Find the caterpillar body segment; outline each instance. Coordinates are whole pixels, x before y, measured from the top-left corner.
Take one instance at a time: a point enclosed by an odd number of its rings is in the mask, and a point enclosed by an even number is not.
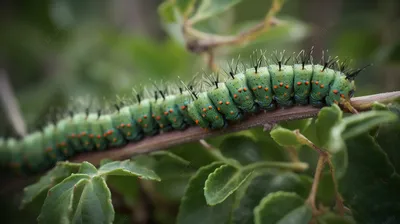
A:
[[[271,75],[271,81],[272,87],[274,94],[274,98],[279,106],[284,107],[289,107],[293,105],[293,101],[292,98],[294,94],[293,85],[293,80],[294,76],[293,67],[288,65],[284,65],[278,64],[280,65],[271,65],[268,67]]]
[[[156,129],[158,129],[162,131],[165,132],[172,130],[172,127],[170,122],[167,117],[169,113],[164,106],[164,99],[158,99],[152,102],[152,110],[153,112],[151,117],[144,117],[143,119],[145,120],[154,118],[158,124],[158,128],[156,126]]]
[[[190,117],[194,120],[195,124],[200,126],[201,128],[206,129],[210,128],[210,122],[206,119],[202,115],[197,109],[197,107],[194,103],[188,105],[188,113]]]
[[[177,96],[173,95],[167,95],[165,99],[162,106],[164,109],[167,115],[166,116],[171,125],[173,129],[182,130],[186,128],[187,126],[183,115],[181,111],[176,103],[176,100]]]
[[[90,113],[87,118],[87,122],[89,123],[90,127],[89,134],[89,138],[91,138],[95,147],[95,149],[101,151],[105,150],[108,146],[108,144],[106,138],[104,135],[105,132],[102,127],[99,121],[99,114],[94,113]]]
[[[77,131],[76,137],[79,141],[81,144],[83,151],[90,151],[94,150],[94,146],[95,147],[93,142],[89,135],[90,129],[90,124],[87,120],[87,114],[85,113],[79,113],[74,116],[74,122],[76,125],[76,133]]]
[[[42,132],[36,131],[24,137],[22,145],[23,157],[23,161],[26,166],[27,169],[31,172],[38,172],[43,170],[47,168],[50,164],[50,163],[47,156],[44,145],[44,140]]]
[[[221,113],[218,112],[216,108],[213,104],[209,97],[208,98],[207,92],[203,92],[198,94],[198,98],[194,101],[194,104],[196,109],[201,115],[203,117],[207,120],[210,124],[211,129],[219,129],[224,127],[225,125],[225,120]]]
[[[258,111],[258,107],[254,100],[253,94],[247,85],[246,76],[242,73],[240,73],[235,75],[230,79],[226,81],[226,85],[231,95],[236,106],[241,110],[248,113],[253,113]]]
[[[128,106],[126,106],[121,108],[116,112],[112,115],[113,126],[116,127],[125,139],[132,141],[136,141],[141,140],[143,136],[141,128],[137,122],[133,119],[132,115]]]
[[[108,146],[113,147],[117,147],[121,146],[125,144],[125,140],[118,130],[113,126],[111,115],[101,115],[98,120],[99,123],[103,131],[103,135],[107,141],[108,142]]]
[[[213,104],[217,109],[217,111],[223,114],[227,120],[236,121],[241,119],[242,117],[241,111],[237,108],[233,102],[233,100],[228,89],[225,84],[226,83],[217,83],[217,88],[215,88],[207,92],[208,97],[209,97]]]
[[[303,105],[307,105],[309,102],[309,95],[311,91],[311,81],[313,74],[313,65],[309,64],[309,65],[296,64],[293,66],[294,78],[294,100],[296,104]]]
[[[61,119],[56,125],[56,128],[54,134],[55,138],[56,146],[61,153],[67,158],[74,155],[75,152],[73,147],[71,143],[68,138],[69,134],[66,130],[67,122],[69,122],[65,119]]]
[[[327,97],[325,98],[328,105],[337,104],[341,103],[344,99],[344,101],[349,101],[351,97],[352,97],[355,90],[354,80],[350,80],[342,73],[338,74],[340,75],[336,75],[328,93]]]
[[[143,131],[144,134],[148,136],[152,136],[158,133],[158,125],[156,121],[152,117],[153,113],[152,108],[152,104],[150,100],[151,99],[145,99],[129,107],[134,120],[138,123]]]
[[[21,140],[18,140],[14,138],[9,138],[7,141],[6,145],[9,156],[10,161],[9,161],[8,165],[11,169],[13,171],[16,173],[20,174],[23,173],[23,164],[24,166],[22,146],[23,145]]]
[[[48,124],[43,130],[43,139],[44,149],[49,159],[53,163],[64,160],[66,158],[62,151],[61,151],[59,147],[57,147],[56,140],[56,132],[57,134],[56,126],[53,124]]]
[[[188,107],[193,101],[191,96],[190,93],[186,92],[182,92],[182,93],[177,95],[175,99],[175,104],[182,116],[185,123],[185,124],[190,125],[195,125],[195,123],[191,116],[189,114]]]
[[[333,81],[335,79],[336,71],[332,69],[327,67],[327,65],[323,66],[324,65],[314,65],[313,72],[312,80],[311,81],[311,85],[310,104],[313,106],[317,107],[321,107],[325,105],[325,98],[327,95],[329,91],[330,87],[330,85]]]
[[[64,119],[63,122],[65,122],[64,126],[64,130],[67,135],[72,148],[77,152],[81,152],[84,151],[83,147],[79,138],[78,139],[78,134],[76,122],[77,120],[79,123],[79,118],[80,115],[74,115],[73,117]],[[75,116],[79,117],[77,118],[74,119]]]
[[[248,86],[250,87],[254,95],[255,99],[255,103],[257,103],[260,108],[261,109],[269,111],[274,110],[276,107],[273,101],[273,95],[271,85],[271,79],[270,74],[267,67],[258,67],[260,68],[255,68],[247,69],[245,73],[246,78]]]

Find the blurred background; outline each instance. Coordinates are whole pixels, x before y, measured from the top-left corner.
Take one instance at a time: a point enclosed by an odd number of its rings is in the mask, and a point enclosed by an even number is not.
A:
[[[187,79],[202,69],[208,69],[203,56],[188,51],[182,38],[181,29],[175,25],[162,22],[157,10],[162,0],[82,0],[78,1],[64,0],[1,0],[0,5],[0,68],[6,71],[29,129],[36,129],[37,121],[43,119],[51,106],[66,107],[71,97],[88,95],[112,99],[116,94],[130,96],[132,87],[149,83],[149,78],[156,80],[176,80],[178,76]],[[287,0],[277,18],[287,22],[283,25],[275,27],[252,42],[244,45],[219,48],[214,52],[217,65],[225,66],[226,62],[240,55],[243,61],[248,62],[249,54],[255,49],[264,49],[270,53],[274,50],[285,50],[289,53],[314,46],[315,57],[318,62],[322,50],[329,49],[329,55],[352,59],[352,66],[357,67],[372,63],[373,65],[360,74],[356,81],[357,87],[356,96],[400,89],[400,2],[396,0],[354,0],[350,1],[338,0],[333,1],[323,0]],[[244,0],[239,4],[214,18],[209,19],[196,25],[198,29],[206,32],[227,35],[233,34],[263,19],[271,4],[269,0]],[[0,127],[9,135],[14,135],[4,111],[5,104],[0,106]],[[3,200],[4,194],[1,194],[1,207],[11,209],[13,202]],[[15,212],[10,212],[18,220],[22,218]],[[183,192],[178,192],[176,197],[169,200],[175,201]],[[20,202],[15,198],[16,205]]]

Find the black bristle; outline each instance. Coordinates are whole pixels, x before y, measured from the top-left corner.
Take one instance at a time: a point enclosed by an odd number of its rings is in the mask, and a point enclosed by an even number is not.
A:
[[[360,72],[364,70],[366,68],[370,66],[372,66],[372,64],[369,64],[361,68],[345,73],[346,77],[346,79],[350,80],[354,80]]]
[[[141,103],[141,98],[139,94],[136,94],[136,97],[139,104]]]

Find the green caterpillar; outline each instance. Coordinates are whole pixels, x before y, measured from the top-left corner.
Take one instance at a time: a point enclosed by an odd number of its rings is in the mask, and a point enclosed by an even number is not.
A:
[[[338,63],[338,59],[326,60],[324,56],[321,64],[312,64],[312,49],[307,55],[303,50],[296,56],[294,65],[287,65],[289,59],[285,59],[283,54],[272,63],[262,66],[262,62],[266,61],[263,55],[252,60],[252,67],[238,71],[238,64],[228,72],[228,78],[225,82],[219,81],[219,75],[213,75],[203,76],[203,80],[192,82],[188,84],[181,83],[178,87],[179,91],[167,90],[161,90],[156,86],[146,98],[143,94],[135,94],[136,102],[122,105],[116,104],[116,111],[109,113],[96,112],[91,114],[88,109],[83,113],[71,113],[66,117],[58,121],[47,125],[40,131],[36,131],[19,140],[12,138],[0,138],[0,166],[10,168],[20,173],[40,172],[52,166],[58,161],[67,159],[77,153],[120,147],[129,142],[139,141],[146,136],[151,136],[172,130],[183,130],[189,126],[197,125],[205,129],[220,129],[226,127],[228,123],[242,120],[245,113],[256,113],[260,111],[270,111],[295,105],[305,105],[310,104],[316,107],[341,103],[350,99],[355,91],[354,78],[365,68],[354,70],[346,69],[346,63]],[[210,85],[204,88],[204,83]]]

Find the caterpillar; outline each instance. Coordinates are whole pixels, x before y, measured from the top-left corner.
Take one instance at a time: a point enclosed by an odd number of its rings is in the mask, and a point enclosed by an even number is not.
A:
[[[307,53],[303,50],[296,56],[286,58],[284,53],[275,53],[271,60],[267,60],[264,53],[251,55],[251,67],[239,66],[239,60],[234,64],[229,64],[229,71],[225,71],[227,76],[225,81],[221,81],[219,74],[203,74],[199,81],[196,76],[190,83],[179,82],[176,89],[166,88],[160,85],[146,91],[134,92],[130,103],[122,102],[115,104],[115,110],[105,114],[100,111],[90,112],[88,108],[85,112],[74,113],[70,112],[68,116],[51,123],[39,130],[29,134],[21,139],[9,138],[0,138],[0,166],[24,173],[40,172],[54,165],[57,161],[65,160],[78,153],[120,147],[131,141],[139,141],[146,136],[151,136],[173,130],[184,130],[189,126],[197,125],[205,129],[220,129],[225,127],[231,122],[237,122],[245,118],[245,114],[252,114],[262,111],[271,111],[296,105],[310,105],[320,107],[348,102],[355,92],[355,77],[365,68],[350,70],[346,61],[341,62],[336,58],[327,58],[323,55],[320,64],[313,64],[312,49]],[[293,58],[293,65],[288,64],[290,58]]]

